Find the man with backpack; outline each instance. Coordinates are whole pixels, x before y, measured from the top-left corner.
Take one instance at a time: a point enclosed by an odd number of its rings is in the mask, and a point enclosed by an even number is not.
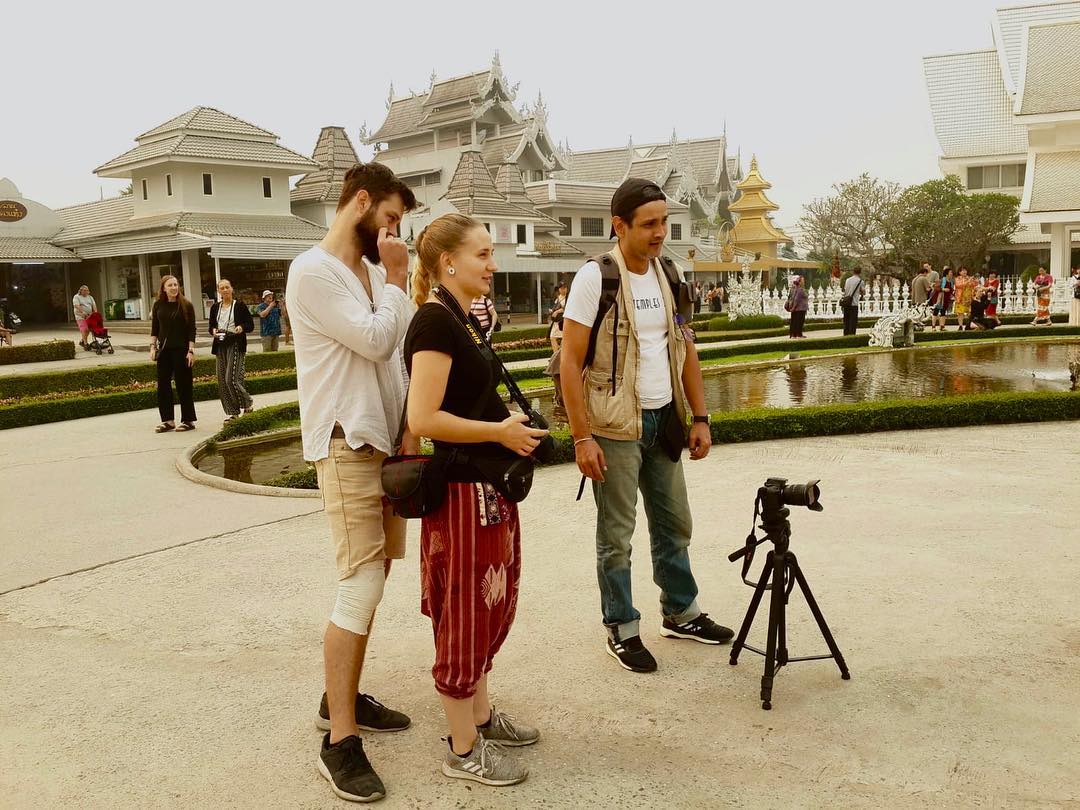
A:
[[[597,511],[597,566],[603,621],[608,633],[607,652],[626,669],[636,672],[654,672],[658,664],[639,638],[639,614],[632,602],[630,569],[631,539],[635,528],[637,492],[640,488],[648,516],[654,579],[661,588],[662,635],[717,645],[733,637],[732,630],[718,625],[697,607],[697,588],[687,550],[693,530],[681,460],[681,450],[687,446],[685,396],[693,416],[688,442],[692,461],[707,457],[711,441],[700,366],[688,325],[693,309],[693,293],[674,263],[660,255],[667,232],[667,198],[655,183],[631,177],[616,190],[611,203],[612,236],[618,235],[618,245],[608,253],[586,263],[574,278],[565,310],[560,377],[579,470],[592,481]]]
[[[853,270],[851,275],[845,282],[842,296],[839,302],[843,317],[843,335],[855,335],[857,331],[859,308],[863,284],[861,267],[857,266]]]

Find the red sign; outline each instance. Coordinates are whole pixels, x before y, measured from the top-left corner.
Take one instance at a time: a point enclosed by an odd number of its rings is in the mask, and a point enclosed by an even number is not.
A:
[[[18,202],[7,200],[0,200],[0,222],[16,222],[25,218],[28,212],[25,206]]]

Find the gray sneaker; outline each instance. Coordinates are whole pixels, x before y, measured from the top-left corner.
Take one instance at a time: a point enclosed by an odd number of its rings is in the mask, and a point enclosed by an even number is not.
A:
[[[452,749],[448,752],[442,766],[443,773],[449,777],[472,780],[490,786],[510,786],[524,781],[528,774],[527,767],[507,757],[499,745],[488,741],[483,736],[478,736],[471,753],[464,758],[455,754]]]
[[[486,740],[497,743],[503,746],[519,747],[533,744],[539,740],[540,734],[539,730],[516,721],[512,716],[499,712],[492,706],[490,719],[488,725],[484,727],[477,727],[477,731]]]

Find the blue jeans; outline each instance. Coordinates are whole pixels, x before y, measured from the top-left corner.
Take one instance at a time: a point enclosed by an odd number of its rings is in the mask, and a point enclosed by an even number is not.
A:
[[[688,548],[692,532],[692,522],[681,461],[673,462],[658,442],[658,433],[673,406],[669,405],[661,409],[642,411],[642,439],[625,441],[595,437],[604,453],[607,466],[604,482],[592,482],[597,509],[596,549],[603,621],[614,640],[622,640],[639,634],[640,613],[633,607],[631,588],[631,541],[636,521],[637,490],[641,491],[649,526],[654,581],[660,589],[661,614],[680,624],[701,615],[696,600],[698,589],[690,567]]]

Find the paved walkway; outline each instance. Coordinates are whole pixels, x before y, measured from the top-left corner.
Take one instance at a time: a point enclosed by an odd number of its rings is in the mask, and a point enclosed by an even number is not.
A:
[[[660,660],[661,671],[647,677],[623,672],[603,653],[592,552],[595,511],[588,499],[574,503],[578,473],[569,465],[541,471],[523,510],[524,575],[517,623],[491,677],[498,706],[543,728],[544,737],[534,749],[516,752],[533,770],[525,785],[501,790],[446,780],[437,770],[444,731],[431,679],[431,629],[418,610],[417,525],[411,524],[409,554],[392,575],[365,673],[365,689],[413,715],[413,728],[397,735],[369,735],[367,750],[389,787],[388,808],[873,807],[1070,806],[1080,801],[1076,751],[1080,736],[1080,604],[1077,499],[1045,496],[1060,482],[1073,481],[1080,461],[1079,422],[880,434],[728,446],[685,468],[697,528],[692,553],[705,609],[724,624],[738,624],[751,594],[724,555],[742,544],[756,487],[769,475],[822,479],[824,513],[793,510],[794,547],[854,675],[842,682],[831,662],[799,663],[778,676],[771,714],[756,701],[762,660],[748,652],[731,668],[725,649],[659,638],[646,532],[639,528],[634,583],[646,641]],[[176,452],[214,428],[211,403],[201,403],[199,433],[154,436],[152,411],[4,431],[0,461],[0,592],[56,577],[0,596],[0,792],[5,807],[341,807],[313,767],[320,739],[310,723],[321,689],[321,637],[334,589],[323,517],[309,513],[319,502],[235,495],[190,484],[171,469]],[[789,645],[794,656],[824,650],[801,599],[791,598]],[[752,635],[761,644],[763,617]]]

